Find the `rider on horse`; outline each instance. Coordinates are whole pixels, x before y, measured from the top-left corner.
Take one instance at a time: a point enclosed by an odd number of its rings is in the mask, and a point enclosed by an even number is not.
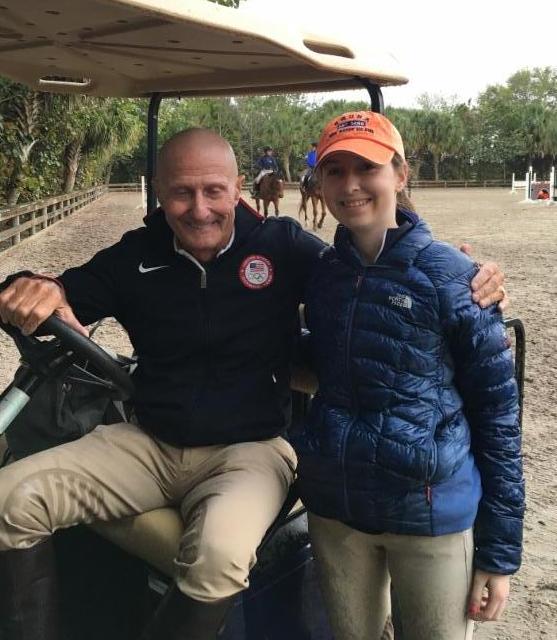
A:
[[[254,181],[253,185],[252,194],[254,197],[258,195],[260,182],[263,177],[264,176],[272,172],[279,173],[279,169],[277,161],[273,154],[273,149],[269,145],[263,148],[264,154],[257,159],[256,167],[260,170]]]
[[[306,155],[305,159],[306,165],[306,169],[301,179],[301,188],[305,190],[306,189],[313,174],[313,172],[317,162],[317,142],[312,142],[310,149]]]

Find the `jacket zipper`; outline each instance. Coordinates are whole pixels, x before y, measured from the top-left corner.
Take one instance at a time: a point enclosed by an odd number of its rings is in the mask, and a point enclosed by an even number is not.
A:
[[[437,451],[434,440],[435,436],[433,434],[432,444],[433,458],[431,462],[431,470],[428,463],[427,475],[425,481],[425,485],[424,489],[426,501],[426,503],[430,509],[430,524],[433,531],[432,509],[431,511],[432,501],[432,483],[431,481],[436,469],[437,465]]]
[[[351,348],[350,350],[353,320],[361,286],[363,281],[363,274],[359,274],[356,279],[353,289],[353,298],[351,304],[347,326],[346,341],[345,368],[347,377],[351,382],[350,361]],[[352,402],[357,408],[357,398],[352,384],[350,389],[352,390],[351,397]]]
[[[203,317],[204,341],[208,351],[209,343],[209,324],[207,308],[207,274],[205,270],[201,265],[197,264],[197,265],[200,270],[200,298],[201,310]],[[197,409],[201,392],[201,384],[199,384],[196,390],[194,398],[191,407],[190,414],[193,419],[193,417]]]
[[[425,487],[424,489],[426,501],[427,506],[430,507],[430,524],[433,531],[433,524],[431,506],[432,508],[432,488],[431,479],[435,469],[437,465],[437,460],[436,449],[434,445],[433,450],[434,454],[432,464],[433,469],[430,472],[429,465],[427,475],[425,482]]]
[[[433,508],[432,503],[433,499],[432,494],[432,487],[431,480],[433,473],[429,468],[428,464],[428,470],[424,489],[426,506],[429,512],[430,531],[430,535],[433,535],[434,528],[433,515]],[[432,467],[436,467],[436,456],[435,454],[432,463]],[[435,446],[433,449],[434,453],[436,451]]]
[[[391,270],[391,265],[376,264],[367,265],[362,272],[357,277],[354,286],[354,294],[350,309],[349,320],[347,327],[346,348],[346,357],[345,364],[346,374],[350,382],[351,394],[351,402],[353,409],[353,417],[346,430],[343,439],[341,447],[341,467],[343,478],[343,488],[345,508],[349,518],[352,519],[351,511],[349,507],[347,487],[345,457],[346,446],[348,437],[359,411],[357,395],[354,382],[351,373],[350,360],[351,348],[350,350],[353,320],[362,284],[367,270],[375,269],[380,271]],[[426,499],[431,500],[431,487],[426,488]]]
[[[200,275],[201,303],[203,314],[204,320],[203,324],[205,337],[204,335],[205,343],[208,350],[210,342],[209,338],[210,330],[209,316],[208,312],[207,303],[207,297],[208,281],[206,269],[202,269]]]
[[[350,363],[352,326],[359,295],[364,276],[363,274],[359,274],[354,285],[354,292],[351,304],[347,328],[345,365],[347,378],[350,380],[352,412],[353,416],[345,431],[341,445],[341,467],[343,482],[343,494],[345,509],[349,519],[352,519],[351,509],[349,505],[348,496],[346,472],[346,450],[347,440],[358,413],[358,407],[357,396],[352,378]]]

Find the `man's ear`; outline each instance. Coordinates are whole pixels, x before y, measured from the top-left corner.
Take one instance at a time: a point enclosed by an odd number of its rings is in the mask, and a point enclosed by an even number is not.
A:
[[[235,198],[237,202],[240,199],[241,195],[241,191],[245,182],[245,175],[238,175],[236,179],[236,186],[235,184],[236,191]]]

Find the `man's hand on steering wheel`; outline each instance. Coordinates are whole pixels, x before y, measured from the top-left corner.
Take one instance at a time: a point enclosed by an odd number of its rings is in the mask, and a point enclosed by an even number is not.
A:
[[[21,276],[12,282],[7,288],[0,292],[0,317],[4,323],[18,327],[24,336],[32,335],[42,323],[53,314],[83,336],[88,337],[88,330],[80,324],[67,301],[63,288],[52,279],[38,276],[32,277]]]
[[[104,350],[89,339],[88,331],[78,321],[68,303],[62,286],[49,277],[20,275],[0,293],[0,327],[13,338],[28,369],[24,382],[29,388],[38,379],[59,375],[71,366],[75,366],[96,385],[100,384],[106,387],[116,399],[126,400],[132,396],[134,391],[132,379],[126,370]],[[40,330],[43,334],[56,336],[53,340],[41,341],[32,335],[41,324]],[[11,414],[0,424],[5,430],[13,418]],[[93,369],[80,365],[84,361]]]

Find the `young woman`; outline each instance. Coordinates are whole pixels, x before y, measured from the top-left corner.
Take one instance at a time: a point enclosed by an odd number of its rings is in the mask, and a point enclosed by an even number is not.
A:
[[[470,283],[478,266],[450,245],[434,240],[427,224],[402,199],[408,173],[401,136],[388,119],[371,111],[340,115],[326,125],[318,146],[318,171],[326,204],[339,223],[333,247],[323,254],[307,295],[306,313],[319,385],[306,429],[298,444],[300,485],[308,511],[310,531],[336,640],[378,640],[389,622],[391,581],[401,614],[404,640],[464,640],[473,636],[473,620],[498,620],[509,594],[509,577],[520,565],[524,501],[517,394],[512,357],[501,315],[495,306],[483,310],[471,300]]]

